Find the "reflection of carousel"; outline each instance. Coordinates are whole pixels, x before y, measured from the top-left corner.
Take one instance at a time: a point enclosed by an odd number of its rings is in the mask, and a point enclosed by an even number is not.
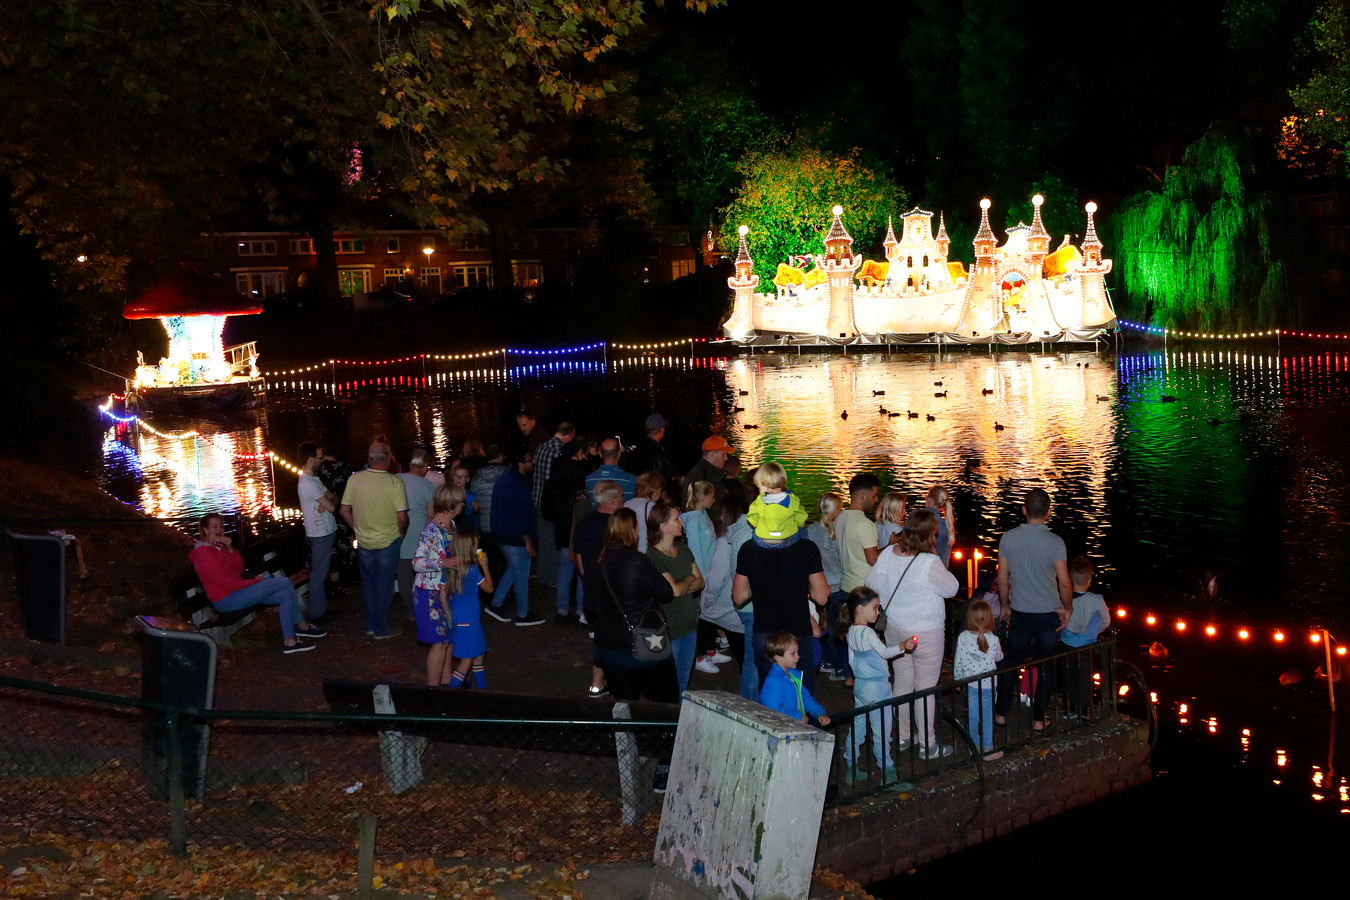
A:
[[[1007,230],[1007,241],[1000,247],[988,221],[989,200],[983,200],[980,227],[974,239],[975,262],[969,274],[962,263],[948,261],[949,239],[941,216],[937,235],[932,234],[932,213],[916,208],[904,214],[900,238],[888,227],[884,263],[853,255],[852,240],[841,222],[842,208],[836,206],[823,254],[798,257],[778,266],[773,293],[753,293],[759,283],[745,241],[744,225],[734,278],[728,280],[735,297],[732,315],[723,326],[728,338],[747,343],[998,343],[1013,344],[1094,341],[1116,321],[1102,278],[1113,268],[1111,260],[1103,259],[1094,221],[1095,203],[1087,203],[1087,229],[1080,248],[1070,244],[1068,235],[1053,253],[1041,217],[1042,196],[1035,196],[1033,225],[1020,224]]]
[[[222,345],[225,317],[261,313],[261,306],[239,294],[219,280],[184,271],[169,276],[136,301],[125,306],[122,314],[128,319],[159,318],[169,337],[168,355],[155,366],[147,365],[139,352],[135,379],[127,394],[127,407],[153,411],[189,413],[254,408],[265,396],[265,384],[256,367],[257,353],[254,341],[227,348]]]

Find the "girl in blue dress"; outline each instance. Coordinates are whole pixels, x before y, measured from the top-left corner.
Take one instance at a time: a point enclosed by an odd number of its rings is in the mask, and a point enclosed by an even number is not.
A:
[[[486,689],[484,661],[487,645],[481,622],[481,608],[479,602],[479,589],[493,591],[493,583],[475,537],[468,533],[455,534],[452,542],[455,567],[447,570],[441,596],[443,601],[448,597],[452,629],[453,656],[458,660],[449,681],[451,687],[462,686],[471,669],[475,686],[480,689]]]

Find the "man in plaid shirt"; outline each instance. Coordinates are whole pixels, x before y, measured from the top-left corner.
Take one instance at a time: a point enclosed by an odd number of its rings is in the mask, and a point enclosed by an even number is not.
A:
[[[534,452],[534,473],[532,485],[532,497],[537,519],[537,531],[542,551],[538,557],[538,576],[541,583],[551,587],[556,586],[558,570],[557,553],[551,552],[554,548],[553,523],[547,520],[540,511],[544,488],[555,462],[564,453],[564,447],[572,441],[575,435],[574,426],[569,422],[562,422],[557,426],[553,437],[541,444]]]

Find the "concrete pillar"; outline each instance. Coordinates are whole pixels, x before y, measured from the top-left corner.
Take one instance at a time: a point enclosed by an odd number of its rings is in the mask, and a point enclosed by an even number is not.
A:
[[[758,900],[799,900],[809,892],[834,744],[834,736],[727,692],[711,691],[685,693],[655,851],[655,864],[710,897],[734,897]]]

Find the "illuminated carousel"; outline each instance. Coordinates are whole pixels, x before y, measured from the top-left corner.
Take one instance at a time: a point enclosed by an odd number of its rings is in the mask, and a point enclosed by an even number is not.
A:
[[[1067,234],[1054,252],[1041,218],[1042,195],[1035,195],[1033,224],[1011,227],[1001,247],[988,223],[989,199],[981,200],[981,223],[973,242],[976,260],[971,271],[947,258],[950,245],[942,215],[934,236],[931,212],[916,208],[903,215],[900,238],[888,225],[884,261],[866,260],[852,252],[853,240],[842,223],[843,209],[836,205],[822,255],[807,256],[803,265],[778,264],[773,293],[754,292],[759,283],[744,237],[750,230],[742,225],[735,275],[727,281],[734,294],[733,313],[722,328],[729,339],[746,344],[1037,343],[1094,341],[1117,323],[1103,280],[1112,267],[1094,228],[1095,203],[1086,204],[1087,228],[1080,247],[1073,246]]]
[[[122,314],[127,319],[159,318],[169,338],[168,354],[155,365],[148,365],[139,352],[135,377],[127,392],[127,408],[153,412],[195,413],[253,408],[265,398],[265,383],[258,371],[256,341],[225,347],[222,339],[226,317],[261,313],[261,303],[243,296],[219,280],[184,271],[170,275],[136,301],[125,306]]]

